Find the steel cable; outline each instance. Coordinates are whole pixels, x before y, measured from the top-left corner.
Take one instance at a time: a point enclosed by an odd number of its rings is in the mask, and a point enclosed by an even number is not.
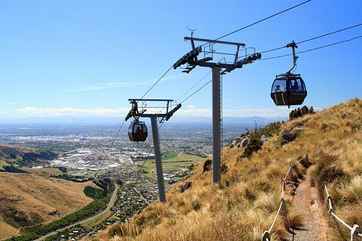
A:
[[[151,86],[144,94],[141,98],[141,99],[145,98],[154,87],[169,73],[173,68],[172,64],[158,79],[154,82]]]
[[[360,27],[362,26],[362,23],[358,23],[360,24],[356,24],[339,29],[334,31],[322,34],[306,39],[296,42],[297,45],[312,41],[328,36],[342,32],[355,28]],[[272,52],[286,48],[287,48],[286,45],[284,45],[282,46],[266,50],[260,51],[261,54]]]
[[[358,23],[360,24],[357,24],[339,29],[338,30],[323,34],[322,34],[318,36],[303,40],[296,43],[297,44],[301,44],[315,40],[321,38],[338,33],[342,32],[358,27],[362,26],[362,23]]]
[[[199,88],[183,99],[180,103],[182,104],[188,100],[193,96],[199,92],[213,81],[211,80],[210,80],[205,83]]]
[[[222,35],[216,39],[214,40],[219,40],[226,37],[243,30],[268,20],[272,18],[285,13],[289,11],[299,7],[312,1],[313,0],[307,0],[292,6],[288,8],[261,19],[233,31]],[[145,93],[141,98],[142,99],[147,96],[152,89],[172,70],[173,66],[170,66],[151,86]],[[200,46],[204,46],[208,44],[206,43],[207,44],[203,44]]]
[[[312,48],[297,52],[297,54],[303,54],[305,53],[314,51],[330,47],[345,43],[349,42],[362,38],[362,35],[360,35],[349,39],[343,40],[328,44]],[[285,55],[271,56],[273,57],[262,58],[262,60],[268,60],[281,58],[289,56],[291,56],[291,54],[283,54]]]
[[[288,8],[275,13],[271,15],[256,21],[252,23],[235,30],[231,32],[224,34],[214,40],[219,40],[223,38],[227,37],[238,32],[246,29],[260,23],[270,19],[277,16],[285,13],[296,8],[308,3],[312,1],[313,0],[308,0],[292,6]],[[200,45],[203,46],[204,46],[208,44],[206,43],[204,44]]]
[[[346,27],[330,32],[318,35],[317,36],[306,39],[296,42],[297,45],[312,41],[328,36],[342,32],[355,28],[360,27],[362,26],[362,23],[358,23],[360,24],[356,24]],[[287,48],[286,45],[284,45],[282,46],[270,49],[260,51],[261,54],[263,54],[280,50]],[[215,52],[209,51],[204,51],[202,52],[209,53],[219,54],[226,55],[235,56],[235,53],[221,52],[213,51]],[[289,56],[289,54],[285,54],[285,55],[276,56],[276,57],[280,57]],[[251,54],[247,55],[245,56],[251,56],[249,55]],[[273,58],[275,57],[270,57]]]
[[[118,136],[119,136],[122,129],[126,122],[127,121],[123,120],[117,132],[116,133],[115,137],[113,139],[111,145],[111,149],[113,147],[116,140]]]
[[[185,92],[182,96],[178,98],[178,102],[182,103],[182,101],[179,101],[185,98],[193,89],[207,77],[211,74],[209,73],[207,73],[204,75],[196,82],[186,91]]]

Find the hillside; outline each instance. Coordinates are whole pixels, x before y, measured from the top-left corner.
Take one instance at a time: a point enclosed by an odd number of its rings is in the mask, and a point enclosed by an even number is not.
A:
[[[167,194],[168,200],[166,204],[154,203],[132,218],[128,224],[118,224],[101,233],[96,240],[128,241],[132,240],[141,241],[259,241],[264,231],[269,229],[279,206],[281,195],[281,180],[288,177],[289,183],[284,197],[285,205],[272,231],[272,240],[291,240],[290,233],[297,230],[297,240],[342,240],[341,236],[348,240],[349,231],[343,227],[338,228],[333,219],[329,218],[325,206],[324,183],[330,191],[337,214],[350,224],[356,223],[362,225],[362,100],[355,99],[317,113],[303,116],[283,124],[269,130],[273,135],[265,141],[260,150],[255,153],[249,151],[245,154],[245,149],[241,143],[224,148],[223,155],[224,169],[221,188],[211,185],[211,173],[207,165],[196,166],[191,177],[173,186]],[[289,166],[294,163],[292,171],[286,176]],[[255,140],[254,145],[259,146],[259,140]]]
[[[92,199],[85,196],[83,190],[85,186],[90,185],[89,183],[78,183],[57,179],[49,178],[32,173],[16,173],[0,172],[0,240],[17,234],[22,227],[28,226],[51,221],[58,219],[71,212],[79,209],[92,201]]]
[[[7,145],[0,145],[0,171],[13,166],[20,167],[30,167],[48,163],[48,161],[56,158],[57,154],[50,151],[44,150],[37,150],[29,148]]]

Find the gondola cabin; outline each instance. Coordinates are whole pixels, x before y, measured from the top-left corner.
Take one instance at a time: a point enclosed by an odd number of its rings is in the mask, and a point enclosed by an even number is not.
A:
[[[147,139],[148,133],[147,127],[144,121],[135,120],[133,121],[132,121],[129,127],[128,132],[129,140],[135,142],[143,142]]]
[[[285,73],[286,74],[277,75],[272,85],[271,93],[271,97],[276,105],[280,106],[284,106],[301,105],[304,101],[307,95],[307,92],[305,84],[303,80],[299,74]]]

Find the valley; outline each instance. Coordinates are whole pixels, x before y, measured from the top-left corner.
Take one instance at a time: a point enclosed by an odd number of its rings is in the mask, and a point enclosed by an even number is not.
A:
[[[130,143],[125,132],[114,134],[115,128],[101,128],[97,127],[73,129],[70,134],[68,130],[63,133],[61,129],[41,127],[25,128],[19,127],[6,128],[7,133],[2,133],[0,148],[1,163],[0,180],[0,196],[3,207],[0,211],[2,232],[0,240],[16,235],[21,235],[15,240],[33,240],[27,233],[31,232],[40,233],[35,236],[40,240],[65,240],[72,238],[78,239],[84,236],[90,237],[111,224],[125,221],[157,199],[157,188],[155,181],[153,149],[151,143],[137,144]],[[205,160],[211,147],[210,129],[198,126],[190,127],[181,130],[172,127],[164,131],[164,137],[162,141],[164,173],[167,188],[187,176],[192,174],[193,166]],[[109,180],[120,187],[112,191],[113,197],[107,201],[107,205],[77,221],[66,221],[67,227],[56,225],[59,221],[72,215],[92,204],[93,200],[85,195],[84,191],[86,187],[97,187],[99,180]],[[198,132],[199,137],[190,142],[187,137],[192,132]],[[14,212],[21,217],[23,221],[9,219],[8,215],[14,217]],[[238,134],[231,131],[225,137],[225,141]],[[240,124],[239,129],[244,130],[250,126]],[[30,227],[42,224],[42,229],[34,229]],[[49,229],[47,224],[61,228]],[[42,230],[54,230],[46,233]]]

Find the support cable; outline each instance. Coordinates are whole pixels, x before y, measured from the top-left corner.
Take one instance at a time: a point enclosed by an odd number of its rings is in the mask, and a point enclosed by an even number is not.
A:
[[[312,41],[317,39],[332,35],[338,33],[342,32],[355,28],[362,26],[362,23],[358,23],[360,24],[357,24],[339,29],[338,30],[323,34],[307,39],[300,41],[296,43],[297,45]]]
[[[360,24],[356,24],[339,29],[334,31],[322,34],[306,39],[296,42],[297,45],[303,44],[308,42],[312,41],[328,36],[332,35],[362,26],[362,23],[358,23]],[[282,46],[265,50],[259,52],[262,54],[268,53],[284,49],[284,48],[288,48],[284,45]],[[234,53],[222,52],[203,51],[203,52],[208,53],[212,53],[216,54],[225,55],[235,56],[235,54]],[[289,56],[290,55],[285,55],[285,56]],[[249,56],[251,55],[246,55]],[[283,56],[284,58],[284,55],[282,55]]]
[[[275,13],[271,15],[256,21],[252,23],[242,27],[233,31],[222,35],[216,39],[214,40],[219,40],[223,38],[227,37],[238,32],[246,29],[253,26],[266,21],[272,18],[283,14],[289,11],[299,7],[308,3],[312,1],[313,0],[308,0],[292,6],[288,8]],[[204,44],[200,45],[203,46],[207,45],[207,43],[206,43]]]
[[[193,96],[199,92],[207,86],[213,81],[211,80],[210,80],[205,83],[199,88],[183,99],[180,103],[182,104],[188,100]]]
[[[206,87],[211,83],[212,83],[212,79],[211,79],[205,83],[200,87],[198,89],[191,93],[179,102],[181,103],[179,104],[182,104],[188,100],[202,90]],[[192,90],[196,87],[198,83],[202,82],[206,77],[210,76],[210,73],[205,74],[196,84],[194,84],[186,93]]]
[[[141,99],[145,98],[154,87],[169,73],[173,68],[172,64],[158,79],[154,82],[151,86],[144,94],[140,99]]]
[[[270,19],[283,14],[294,9],[306,4],[312,1],[313,0],[307,0],[292,6],[288,8],[275,13],[271,15],[256,21],[233,31],[222,35],[216,39],[214,40],[219,40],[241,31],[258,24],[266,21]],[[141,98],[141,99],[145,97],[167,74],[172,68],[172,66],[162,74],[159,79],[157,79],[154,83],[145,93]],[[210,83],[208,82],[199,89],[184,99],[181,103],[185,102],[195,94],[200,91]],[[207,43],[200,45],[203,46],[207,45]],[[284,46],[279,48],[278,49],[284,48]]]
[[[113,139],[111,145],[111,149],[113,147],[116,140],[119,136],[122,129],[126,122],[127,121],[123,120],[117,132],[116,131],[116,135]]]
[[[361,27],[362,25],[362,23],[358,23],[360,24],[356,24],[339,29],[334,31],[322,34],[306,39],[296,42],[297,45],[303,44],[307,42],[313,41],[324,37],[332,35],[349,30],[354,28]],[[261,51],[260,53],[263,54],[267,53],[272,52],[286,48],[286,46],[284,45],[282,46],[266,50]]]
[[[195,83],[186,91],[185,92],[182,96],[178,98],[178,102],[182,103],[183,102],[179,100],[181,100],[187,96],[190,92],[196,88],[198,84],[202,82],[206,77],[210,76],[210,73],[208,72],[204,75]]]
[[[259,20],[228,33],[222,35],[216,39],[214,40],[219,40],[226,37],[238,32],[246,29],[255,25],[263,22],[292,10],[308,3],[312,1],[313,0],[307,0],[283,10],[275,13],[269,16]],[[307,39],[297,42],[297,44],[301,44],[331,35],[345,31],[362,26],[362,23],[361,23],[353,25],[338,30],[323,34]],[[147,96],[152,89],[172,70],[173,66],[170,66],[151,86],[144,94],[141,98],[142,99]],[[262,54],[280,50],[286,47],[287,46],[283,46],[279,47],[267,50],[261,51]],[[207,43],[200,45],[203,46],[207,45]],[[285,56],[289,56],[287,55],[283,55],[283,57]],[[265,58],[268,59],[270,58]]]
[[[362,38],[362,35],[360,35],[349,39],[343,40],[328,44],[312,48],[297,52],[297,54],[303,54],[305,53],[314,51],[330,47],[338,45],[349,42]],[[260,60],[268,60],[281,58],[291,56],[290,54],[283,54],[285,55],[272,56],[272,57],[263,58]]]

